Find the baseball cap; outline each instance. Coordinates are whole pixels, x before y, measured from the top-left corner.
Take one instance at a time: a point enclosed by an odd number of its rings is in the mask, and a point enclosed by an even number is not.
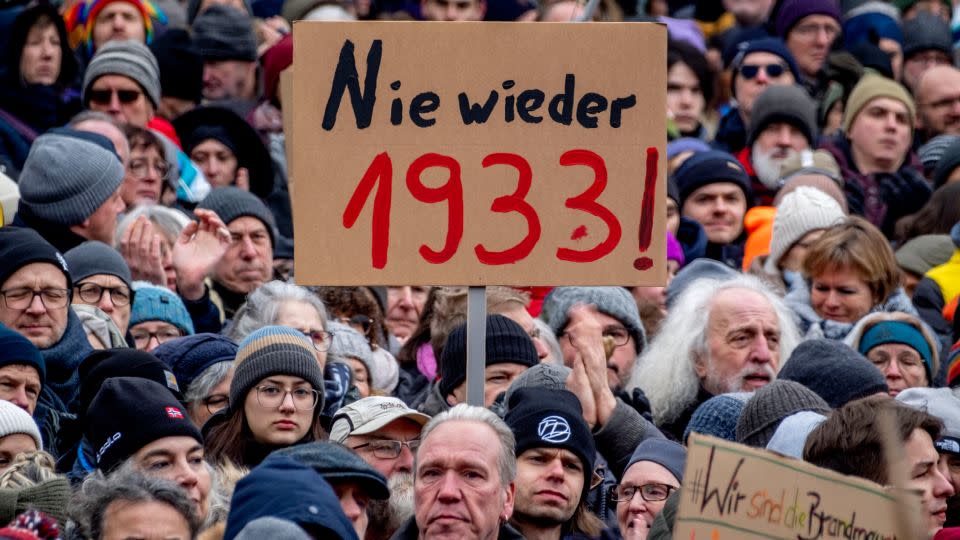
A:
[[[403,401],[392,397],[373,396],[358,400],[337,410],[333,418],[329,439],[343,444],[349,435],[363,435],[373,433],[399,418],[407,418],[416,422],[422,426],[430,420],[430,416],[426,415],[408,407]]]

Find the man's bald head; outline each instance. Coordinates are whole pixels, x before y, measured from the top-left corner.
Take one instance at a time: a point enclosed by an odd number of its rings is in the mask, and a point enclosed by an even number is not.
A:
[[[960,135],[960,70],[950,66],[939,65],[930,68],[924,72],[919,81],[916,91],[917,115],[917,128],[921,130],[927,140],[935,136],[942,134]]]

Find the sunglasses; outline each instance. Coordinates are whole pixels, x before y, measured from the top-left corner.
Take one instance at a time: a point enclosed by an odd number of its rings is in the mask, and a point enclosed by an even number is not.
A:
[[[761,69],[764,71],[769,78],[777,78],[784,74],[787,68],[782,64],[770,64],[764,65],[746,64],[740,67],[740,73],[746,80],[754,79],[759,73]]]
[[[115,92],[121,104],[129,104],[135,102],[143,94],[137,90],[126,90],[102,89],[100,90],[91,90],[88,95],[91,101],[98,104],[105,105],[110,103]]]

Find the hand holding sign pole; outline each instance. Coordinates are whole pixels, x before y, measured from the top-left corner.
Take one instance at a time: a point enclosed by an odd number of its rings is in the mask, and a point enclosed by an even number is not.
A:
[[[293,206],[297,244],[295,268],[298,283],[332,285],[663,285],[666,276],[663,161],[666,127],[666,29],[660,25],[637,23],[612,24],[411,23],[401,22],[323,23],[295,22],[292,112],[292,176],[298,180]]]

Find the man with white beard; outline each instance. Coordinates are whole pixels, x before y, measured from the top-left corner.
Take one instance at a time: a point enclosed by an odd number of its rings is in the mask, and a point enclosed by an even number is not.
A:
[[[784,162],[801,152],[815,147],[817,138],[817,128],[816,105],[803,88],[797,85],[769,86],[755,101],[748,131],[747,146],[736,156],[750,175],[754,206],[772,206],[774,197],[780,186],[780,170]]]
[[[371,500],[367,509],[369,521],[364,540],[384,540],[390,538],[399,526],[414,514],[414,456],[420,443],[420,431],[431,418],[408,407],[401,400],[391,397],[374,396],[361,399],[339,409],[334,415],[330,433],[330,440],[342,443],[355,451],[364,460],[387,478],[390,496],[386,501]]]
[[[699,279],[688,285],[672,305],[663,324],[670,332],[660,332],[645,350],[627,388],[642,388],[650,402],[654,421],[664,434],[679,441],[693,413],[700,404],[716,395],[732,392],[751,392],[771,382],[800,339],[792,314],[779,297],[765,284],[753,276],[741,275],[724,280]]]

